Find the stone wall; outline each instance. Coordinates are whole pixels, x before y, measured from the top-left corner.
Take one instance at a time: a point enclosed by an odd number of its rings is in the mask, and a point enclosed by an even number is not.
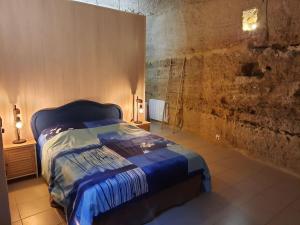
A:
[[[300,44],[300,4],[298,0],[247,1],[235,0],[230,1],[216,0],[183,1],[170,2],[162,7],[163,13],[159,12],[148,17],[148,42],[146,94],[148,98],[169,99],[170,107],[170,123],[174,124],[176,113],[183,116],[183,129],[195,132],[208,139],[215,139],[216,135],[223,141],[239,148],[246,153],[259,159],[267,161],[300,174]],[[242,27],[242,11],[257,7],[259,11],[259,25],[257,30],[252,32],[243,32]],[[183,98],[177,100],[180,89],[180,79],[183,69],[183,63],[185,56],[187,60],[184,72]],[[174,65],[170,66],[171,60]]]
[[[175,123],[175,117],[182,119],[182,129],[197,133],[203,137],[214,141],[217,135],[221,141],[233,145],[245,153],[294,172],[300,174],[300,4],[299,0],[234,0],[228,1],[218,0],[121,0],[115,2],[114,8],[147,15],[147,59],[146,98],[169,99],[169,116],[171,125]],[[251,32],[243,32],[242,27],[242,11],[252,8],[258,8],[258,29]],[[98,4],[106,2],[98,0]]]

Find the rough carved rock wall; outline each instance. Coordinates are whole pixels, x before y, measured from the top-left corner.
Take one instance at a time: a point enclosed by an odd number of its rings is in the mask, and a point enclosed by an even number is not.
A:
[[[123,0],[115,2],[115,7],[124,10],[141,13],[147,15],[147,62],[146,95],[147,99],[151,98],[164,99],[168,96],[170,100],[170,123],[174,123],[176,104],[183,62],[185,57],[187,58],[183,91],[183,129],[193,131],[208,139],[215,140],[216,134],[220,135],[221,140],[241,149],[245,153],[294,172],[300,174],[300,4],[299,0],[164,0]],[[252,8],[258,8],[258,30],[251,32],[242,32],[242,11]],[[167,87],[169,75],[170,77],[169,90]]]
[[[246,153],[259,159],[267,161],[300,174],[300,44],[300,4],[299,0],[245,1],[200,0],[198,1],[177,1],[177,7],[173,4],[166,8],[165,13],[148,17],[148,72],[146,84],[146,92],[147,98],[154,98],[165,99],[167,95],[166,90],[167,82],[170,73],[170,121],[174,123],[176,103],[176,96],[178,89],[183,58],[187,56],[183,97],[183,128],[197,133],[209,139],[215,139],[216,133],[220,135],[221,140],[239,148]],[[241,11],[255,7],[259,9],[259,28],[253,32],[242,32]],[[174,65],[170,71],[170,58]]]

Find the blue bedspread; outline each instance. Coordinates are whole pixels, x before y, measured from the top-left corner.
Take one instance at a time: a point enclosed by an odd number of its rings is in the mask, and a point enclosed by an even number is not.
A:
[[[117,120],[105,120],[101,121],[71,124],[61,124],[43,131],[39,138],[40,152],[42,164],[42,172],[49,184],[49,191],[55,202],[64,207],[69,225],[91,225],[94,218],[133,199],[154,193],[182,181],[196,174],[201,174],[203,186],[203,191],[210,191],[210,176],[208,168],[203,158],[196,154],[187,150],[173,142],[152,134],[130,124]]]

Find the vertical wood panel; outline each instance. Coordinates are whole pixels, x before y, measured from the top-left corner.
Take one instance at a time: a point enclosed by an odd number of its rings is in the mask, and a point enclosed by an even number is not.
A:
[[[0,114],[3,118],[3,122],[7,132],[4,137],[4,142],[10,142],[14,137],[14,132],[12,110],[13,104],[17,104],[21,108],[24,125],[21,134],[28,138],[32,136],[30,128],[30,120],[33,113],[42,108],[49,107],[55,107],[77,99],[89,99],[105,103],[110,102],[118,104],[122,107],[125,119],[130,119],[132,111],[132,93],[136,88],[136,94],[144,98],[145,48],[145,17],[80,3],[60,0],[0,0]]]

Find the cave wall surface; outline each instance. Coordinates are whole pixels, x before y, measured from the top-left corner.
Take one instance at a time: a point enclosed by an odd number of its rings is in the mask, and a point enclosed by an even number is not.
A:
[[[219,0],[121,0],[119,1],[110,1],[110,7],[136,13],[141,13],[147,15],[147,57],[146,98],[168,99],[169,105],[169,118],[171,124],[177,123],[175,118],[178,114],[182,122],[182,129],[194,132],[205,138],[213,140],[219,135],[221,141],[238,148],[244,153],[296,173],[300,175],[300,4],[299,0],[233,0],[229,1]],[[242,11],[254,8],[258,8],[258,27],[255,31],[247,32],[242,31]],[[100,4],[108,1],[97,0]]]

